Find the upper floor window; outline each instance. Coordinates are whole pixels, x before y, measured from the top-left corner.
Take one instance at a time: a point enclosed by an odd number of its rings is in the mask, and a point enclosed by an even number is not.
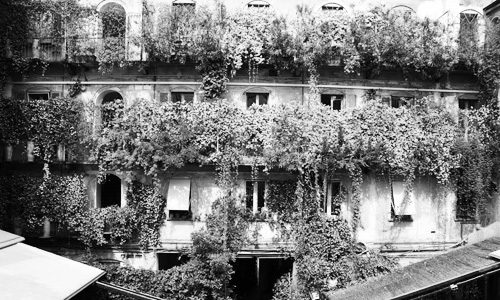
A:
[[[407,193],[406,189],[406,185],[404,181],[391,181],[391,217],[393,221],[408,222],[414,221],[413,220],[412,216],[415,215],[415,202],[413,198],[411,193]]]
[[[28,92],[27,95],[28,100],[48,100],[50,96],[50,92],[46,91],[30,91],[32,92]]]
[[[344,95],[340,94],[322,94],[321,97],[321,102],[323,105],[331,107],[334,110],[341,110],[342,108],[342,104],[344,99]]]
[[[328,3],[323,5],[322,5],[321,9],[323,10],[321,11],[344,11],[344,7],[342,5],[335,3]]]
[[[260,0],[254,0],[256,1],[251,1],[246,5],[250,8],[269,8],[270,6],[270,4],[268,2]]]
[[[415,9],[414,11],[411,7],[404,5],[396,5],[390,9],[391,13],[396,14],[397,14],[398,17],[407,17],[412,15],[415,14]]]
[[[340,215],[341,211],[341,203],[339,203],[339,201],[338,197],[340,196],[341,190],[341,185],[340,181],[330,181],[332,182],[328,182],[326,196],[323,203],[323,211],[328,215]]]
[[[246,181],[246,208],[254,213],[260,212],[265,205],[265,181]]]
[[[246,93],[247,104],[247,108],[250,107],[255,104],[256,105],[267,105],[268,103],[268,101],[269,93]]]
[[[103,96],[101,106],[102,104],[101,118],[103,125],[107,125],[117,117],[117,113],[123,106],[123,98],[120,93],[115,91],[111,91]]]
[[[480,103],[478,99],[459,99],[459,109],[464,110],[472,110],[477,109],[480,107]]]
[[[463,49],[470,49],[470,47],[476,46],[479,41],[479,15],[476,11],[472,10],[467,10],[460,13],[460,18],[459,41],[459,47]]]
[[[171,95],[171,101],[174,103],[193,103],[194,96],[194,92],[172,92]]]
[[[191,180],[182,178],[174,178],[170,179],[168,188],[167,201],[166,209],[168,210],[168,216],[169,220],[192,220],[191,207]]]
[[[414,99],[413,97],[409,97],[391,96],[385,96],[383,97],[382,98],[382,102],[387,105],[393,108],[398,108],[411,105]]]
[[[120,5],[116,3],[109,3],[102,7],[100,11],[102,26],[102,32],[104,38],[121,38],[125,36],[126,32],[126,13],[124,8]]]
[[[196,5],[196,3],[194,1],[190,0],[176,0],[172,2],[172,6],[177,7],[193,7],[193,9]]]
[[[98,186],[98,197],[99,197],[97,205],[98,207],[103,208],[111,206],[121,206],[122,188],[122,184],[121,180],[118,176],[111,174],[107,174],[105,178]]]

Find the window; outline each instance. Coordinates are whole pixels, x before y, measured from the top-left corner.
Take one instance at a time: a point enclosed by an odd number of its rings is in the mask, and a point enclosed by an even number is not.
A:
[[[340,196],[341,188],[341,183],[338,181],[333,181],[328,183],[327,189],[327,193],[323,204],[323,211],[328,215],[340,215],[341,209],[341,203],[339,203],[339,201],[338,197]]]
[[[101,117],[103,125],[107,125],[117,117],[117,109],[123,108],[123,98],[120,93],[115,91],[111,91],[104,96],[101,103],[102,107]]]
[[[28,92],[27,94],[28,100],[48,100],[50,96],[50,92]]]
[[[246,181],[246,207],[254,213],[259,213],[265,205],[265,181]]]
[[[246,93],[247,103],[247,108],[250,107],[255,104],[256,105],[267,105],[268,103],[268,98],[269,94],[267,93]]]
[[[191,188],[191,179],[171,179],[169,183],[167,198],[167,206],[166,208],[168,211],[169,220],[191,220],[192,216],[190,208]]]
[[[265,1],[256,0],[248,3],[247,6],[250,8],[269,8],[270,6],[270,4],[269,3]]]
[[[171,95],[171,101],[174,103],[193,103],[194,96],[194,92],[172,92]]]
[[[329,3],[322,6],[322,8],[323,11],[343,11],[344,9],[344,7],[339,4],[335,3]]]
[[[98,185],[98,189],[100,189],[100,197],[98,207],[103,208],[115,205],[117,206],[121,206],[121,179],[115,175],[107,174],[104,180]]]
[[[393,108],[399,108],[404,106],[408,106],[412,104],[414,100],[415,99],[410,97],[390,96],[385,96],[383,97],[382,98],[382,102],[387,105]]]
[[[334,110],[341,110],[342,106],[343,98],[344,100],[344,95],[340,94],[322,94],[321,97],[321,102],[323,105],[331,107]]]
[[[478,99],[459,99],[459,109],[464,110],[472,110],[477,109],[480,107],[480,103]]]
[[[479,22],[478,13],[472,10],[467,10],[459,14],[460,16],[459,42],[459,48],[466,50],[473,51],[477,46],[479,42]]]
[[[172,6],[177,7],[192,7],[194,8],[196,4],[194,1],[190,0],[175,0],[174,2],[173,0]]]
[[[405,222],[411,222],[413,221],[412,217],[415,213],[415,202],[413,198],[413,194],[406,191],[406,186],[405,182],[401,181],[391,181],[391,217],[392,221]]]
[[[189,261],[189,257],[180,253],[159,253],[157,254],[158,262],[158,269],[161,270],[167,270],[175,266],[178,266],[183,264]]]

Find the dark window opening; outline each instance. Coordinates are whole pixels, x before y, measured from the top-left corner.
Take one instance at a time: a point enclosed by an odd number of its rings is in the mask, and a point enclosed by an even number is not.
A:
[[[459,99],[459,109],[464,110],[470,110],[479,109],[480,107],[480,103],[478,99]]]
[[[179,0],[175,0],[177,1],[173,1],[172,6],[177,7],[195,7],[195,5],[196,5],[194,1],[188,1],[190,0],[185,1]]]
[[[169,210],[169,220],[178,221],[191,221],[192,219],[192,213],[190,210],[186,211],[182,210]]]
[[[106,125],[117,117],[117,110],[122,109],[123,107],[123,99],[121,95],[117,92],[113,91],[105,95],[102,101],[102,122]]]
[[[246,181],[246,189],[245,202],[246,208],[252,211],[253,207],[253,198],[254,182],[252,181]]]
[[[323,105],[331,107],[334,110],[341,110],[342,106],[342,102],[344,98],[344,95],[338,94],[322,94],[321,97],[321,102]]]
[[[173,103],[193,103],[194,96],[194,92],[172,92],[171,95],[171,99]]]
[[[340,182],[331,182],[331,194],[328,195],[330,202],[331,215],[340,215],[341,209],[341,203],[339,203],[338,199],[337,199],[340,194],[341,189],[341,185]],[[325,203],[325,212],[326,210],[326,204],[328,203]]]
[[[113,174],[108,174],[104,180],[100,185],[101,189],[101,208],[103,208],[115,205],[117,206],[121,206],[121,179]]]
[[[256,105],[267,105],[268,103],[268,98],[269,94],[267,93],[246,93],[247,103],[247,108],[250,107],[255,104]]]
[[[49,100],[49,94],[48,92],[45,92],[41,93],[28,93],[28,100]]]
[[[252,1],[247,4],[247,6],[250,8],[269,8],[270,6],[270,4],[264,1]]]
[[[271,300],[273,296],[272,290],[277,280],[287,273],[290,277],[293,266],[293,260],[290,258],[253,258],[237,258],[234,264],[234,275],[232,279],[239,300],[249,300],[254,299]]]
[[[158,269],[161,270],[167,270],[173,267],[181,265],[187,262],[188,262],[189,258],[185,255],[183,255],[179,253],[159,253],[157,254],[158,262]]]
[[[257,207],[257,211],[260,212],[261,210],[265,205],[265,182],[263,181],[247,181],[246,184],[246,194],[245,198],[246,204],[247,209],[253,211],[254,203],[255,203]]]
[[[322,8],[323,11],[343,11],[344,9],[344,7],[338,4],[334,3],[329,3],[322,6]]]

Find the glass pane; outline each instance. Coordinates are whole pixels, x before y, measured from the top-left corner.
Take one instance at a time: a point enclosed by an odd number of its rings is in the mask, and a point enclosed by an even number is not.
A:
[[[171,95],[171,101],[174,103],[182,102],[182,93],[176,92],[172,92]]]
[[[262,105],[267,105],[268,103],[268,94],[259,94],[259,104]]]
[[[257,205],[259,209],[263,207],[264,207],[264,198],[265,186],[265,182],[257,182],[258,188],[258,201]]]
[[[192,103],[193,102],[194,94],[195,93],[183,93],[184,101],[184,102],[188,103]]]

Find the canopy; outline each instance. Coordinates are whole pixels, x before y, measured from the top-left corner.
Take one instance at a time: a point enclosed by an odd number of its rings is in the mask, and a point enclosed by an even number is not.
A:
[[[0,249],[0,299],[70,299],[86,287],[91,284],[104,275],[104,271],[51,253],[19,242],[23,238],[0,231],[0,245],[8,239],[12,241],[12,236],[16,237],[17,242]]]

